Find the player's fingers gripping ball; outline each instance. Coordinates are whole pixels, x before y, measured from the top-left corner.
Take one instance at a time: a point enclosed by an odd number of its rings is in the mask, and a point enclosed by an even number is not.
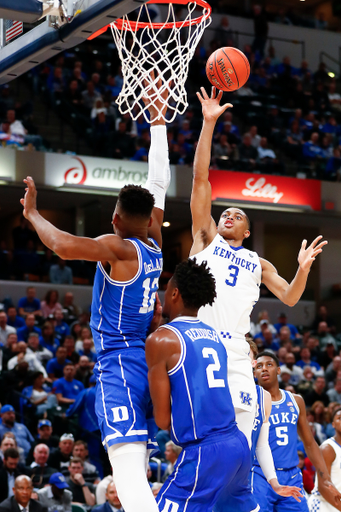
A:
[[[212,53],[206,63],[206,73],[208,78],[212,85],[223,91],[231,92],[236,90],[243,86],[248,80],[250,73],[250,65],[248,60],[244,53],[237,49],[232,47],[223,47]]]

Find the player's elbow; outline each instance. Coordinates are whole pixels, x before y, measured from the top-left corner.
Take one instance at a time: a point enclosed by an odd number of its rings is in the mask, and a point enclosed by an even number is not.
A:
[[[298,300],[288,299],[290,300],[283,301],[285,305],[286,305],[290,307],[294,307],[298,302]]]

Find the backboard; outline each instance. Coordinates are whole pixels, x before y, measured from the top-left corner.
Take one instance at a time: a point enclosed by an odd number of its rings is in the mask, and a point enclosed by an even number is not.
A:
[[[120,17],[134,10],[147,1],[145,0],[76,0],[50,0],[50,7],[56,9],[56,4],[59,11],[49,11],[55,14],[43,18],[32,26],[24,26],[25,30],[24,34],[11,41],[0,49],[0,84],[6,83],[16,78],[41,63],[53,57],[59,53],[82,43],[98,30]],[[0,0],[0,13],[2,8],[10,0]],[[49,0],[44,0],[43,6],[49,6]]]

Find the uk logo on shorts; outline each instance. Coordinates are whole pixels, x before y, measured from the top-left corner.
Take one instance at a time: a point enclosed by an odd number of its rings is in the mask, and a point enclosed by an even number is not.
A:
[[[241,391],[240,393],[241,403],[246,405],[251,406],[252,398],[250,395],[250,393],[248,393]]]

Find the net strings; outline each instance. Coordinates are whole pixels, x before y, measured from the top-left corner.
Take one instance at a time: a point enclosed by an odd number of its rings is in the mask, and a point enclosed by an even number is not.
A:
[[[176,25],[176,16],[173,4],[169,4],[166,20],[158,30],[153,27],[147,4],[139,8],[137,22],[146,20],[142,17],[146,15],[150,26],[142,29],[134,30],[127,16],[123,16],[123,29],[116,28],[115,22],[111,24],[112,33],[122,65],[123,87],[116,101],[121,115],[129,113],[133,120],[139,119],[141,113],[149,123],[148,108],[144,103],[142,98],[147,95],[150,102],[158,112],[158,119],[163,119],[170,124],[178,114],[182,115],[188,106],[185,84],[188,75],[189,63],[201,38],[206,27],[212,22],[206,11],[199,22],[191,25],[192,15],[196,7],[196,3],[189,3],[186,17],[178,28]],[[167,115],[162,112],[166,101],[167,104]],[[166,30],[165,26],[171,22],[172,27]],[[169,95],[165,102],[164,98],[165,91]],[[158,85],[161,78],[161,84],[158,89]]]

